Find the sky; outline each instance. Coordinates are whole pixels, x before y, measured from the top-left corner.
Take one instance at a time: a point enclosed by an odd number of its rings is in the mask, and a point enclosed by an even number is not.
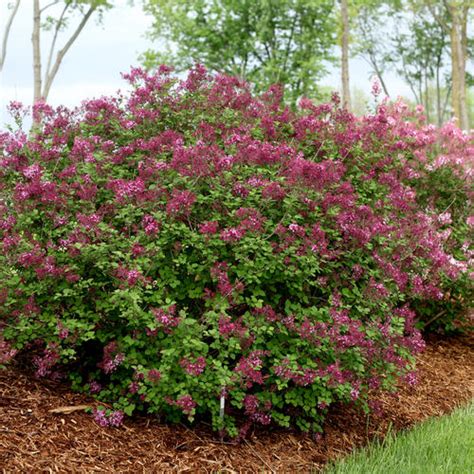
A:
[[[153,20],[144,13],[138,2],[133,7],[128,0],[115,0],[115,7],[105,13],[100,24],[92,17],[65,57],[51,89],[49,104],[75,106],[85,99],[110,94],[126,86],[120,74],[139,64],[138,56],[147,49],[160,47],[146,38],[146,33]],[[32,25],[32,0],[22,0],[10,34],[7,57],[0,79],[0,128],[9,121],[6,106],[11,99],[31,105],[33,95],[33,78],[31,37]],[[350,70],[352,86],[369,94],[371,88],[370,69],[363,59],[355,58],[350,61]],[[402,95],[410,97],[409,88],[395,74],[387,74],[386,78],[393,96]],[[336,67],[330,67],[330,73],[322,80],[322,84],[338,89],[340,81],[339,73]],[[0,32],[4,32],[8,0],[0,0]],[[42,55],[45,63],[46,50],[50,37],[44,33],[42,39],[43,46]],[[63,44],[71,30],[66,30],[59,39],[59,45]],[[41,0],[43,6],[48,0]]]

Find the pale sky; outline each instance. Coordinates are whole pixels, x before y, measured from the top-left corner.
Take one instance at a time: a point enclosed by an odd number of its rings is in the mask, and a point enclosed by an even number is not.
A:
[[[115,0],[115,7],[105,13],[102,24],[91,18],[78,38],[65,57],[54,82],[50,93],[49,102],[54,105],[63,104],[69,106],[78,105],[83,99],[114,93],[117,89],[126,87],[119,73],[128,71],[130,67],[138,65],[138,55],[154,45],[144,36],[152,21],[143,11],[138,1],[134,7],[126,0]],[[10,34],[7,57],[0,79],[0,129],[9,120],[5,110],[9,100],[16,100],[31,105],[33,94],[33,79],[31,33],[32,27],[32,0],[22,0]],[[350,65],[351,80],[352,86],[369,93],[371,87],[370,78],[370,69],[362,59],[352,59]],[[393,74],[387,74],[386,79],[393,97],[400,95],[411,96],[410,91],[406,84]],[[338,69],[332,68],[332,72],[321,83],[338,89],[340,81]],[[0,0],[0,31],[4,31],[8,0]],[[46,47],[49,43],[48,33],[43,33],[43,42],[42,61],[46,64]],[[63,44],[67,35],[72,30],[66,30],[59,39],[59,45]]]

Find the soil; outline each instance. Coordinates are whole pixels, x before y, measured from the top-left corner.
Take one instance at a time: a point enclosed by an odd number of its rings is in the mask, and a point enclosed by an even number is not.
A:
[[[101,428],[85,411],[73,411],[69,413],[51,413],[51,410],[67,406],[95,405],[89,398],[71,392],[67,385],[35,379],[30,373],[18,367],[0,370],[0,468],[4,473],[75,472],[97,473],[156,472],[312,472],[320,470],[328,461],[341,456],[377,437],[382,437],[389,431],[404,429],[429,417],[442,415],[473,399],[474,391],[474,337],[463,336],[449,339],[431,338],[425,351],[418,357],[419,381],[415,387],[403,386],[396,395],[385,394],[381,399],[383,414],[366,416],[352,407],[342,406],[333,408],[327,419],[323,436],[319,439],[294,431],[275,429],[262,429],[251,433],[248,439],[238,444],[224,443],[204,424],[191,428],[181,425],[164,425],[151,416],[127,420],[121,428]]]

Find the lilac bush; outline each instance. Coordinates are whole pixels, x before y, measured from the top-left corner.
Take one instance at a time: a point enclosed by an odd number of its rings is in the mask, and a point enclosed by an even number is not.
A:
[[[130,94],[85,101],[77,111],[37,104],[33,112],[41,123],[29,136],[19,129],[0,134],[0,237],[2,248],[0,295],[0,361],[19,353],[30,354],[39,376],[68,375],[76,389],[86,391],[114,407],[115,412],[94,414],[100,423],[109,425],[136,410],[163,415],[169,420],[211,418],[215,430],[224,430],[231,436],[243,435],[252,423],[289,425],[319,431],[328,407],[335,402],[357,403],[368,410],[374,390],[391,390],[399,380],[413,380],[414,357],[424,346],[412,305],[427,309],[430,301],[442,305],[451,299],[450,289],[469,277],[468,218],[465,205],[470,200],[466,164],[473,155],[472,139],[453,128],[440,130],[424,125],[419,113],[411,113],[400,103],[379,105],[375,113],[359,119],[339,108],[336,96],[332,104],[316,105],[304,99],[296,112],[284,106],[280,87],[255,98],[241,80],[223,75],[211,76],[199,65],[181,82],[163,65],[154,76],[135,68],[124,77],[133,85]],[[444,197],[426,191],[447,169],[459,184],[459,201],[441,213]],[[12,111],[20,123],[23,109],[12,103]]]

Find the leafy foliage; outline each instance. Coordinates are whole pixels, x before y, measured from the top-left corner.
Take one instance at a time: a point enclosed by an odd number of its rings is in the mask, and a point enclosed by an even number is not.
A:
[[[145,3],[145,8],[155,19],[151,32],[151,38],[167,41],[168,54],[149,51],[143,56],[145,66],[152,67],[163,62],[175,65],[180,69],[186,69],[198,61],[212,70],[239,76],[255,85],[258,91],[263,91],[273,83],[286,84],[287,99],[294,103],[301,95],[317,96],[319,92],[315,85],[324,72],[324,61],[330,58],[335,36],[333,16],[334,0],[204,0],[193,2],[182,0],[150,0]]]
[[[305,99],[295,114],[282,104],[283,91],[275,86],[256,99],[241,80],[224,75],[210,76],[202,66],[195,66],[184,81],[174,79],[164,65],[152,76],[137,68],[124,76],[134,85],[130,95],[91,100],[75,111],[38,104],[32,113],[42,116],[41,128],[29,137],[20,130],[0,135],[1,173],[0,238],[2,247],[0,290],[0,356],[4,362],[20,351],[30,354],[39,376],[70,376],[74,386],[114,405],[115,412],[96,411],[99,424],[114,426],[136,410],[163,414],[170,420],[210,416],[215,429],[242,436],[254,422],[319,430],[328,406],[337,401],[360,403],[364,408],[377,407],[370,395],[375,388],[391,389],[401,377],[413,383],[413,356],[424,347],[409,301],[441,301],[450,297],[443,288],[467,276],[470,253],[467,247],[466,194],[459,189],[459,201],[452,208],[456,239],[449,241],[449,218],[437,216],[446,201],[445,188],[431,197],[429,191],[453,161],[473,155],[470,139],[451,126],[441,131],[424,125],[418,114],[410,114],[402,104],[380,104],[375,114],[358,119],[333,104],[317,106]],[[15,102],[10,106],[19,123],[24,110]],[[457,165],[459,179],[467,174]]]

